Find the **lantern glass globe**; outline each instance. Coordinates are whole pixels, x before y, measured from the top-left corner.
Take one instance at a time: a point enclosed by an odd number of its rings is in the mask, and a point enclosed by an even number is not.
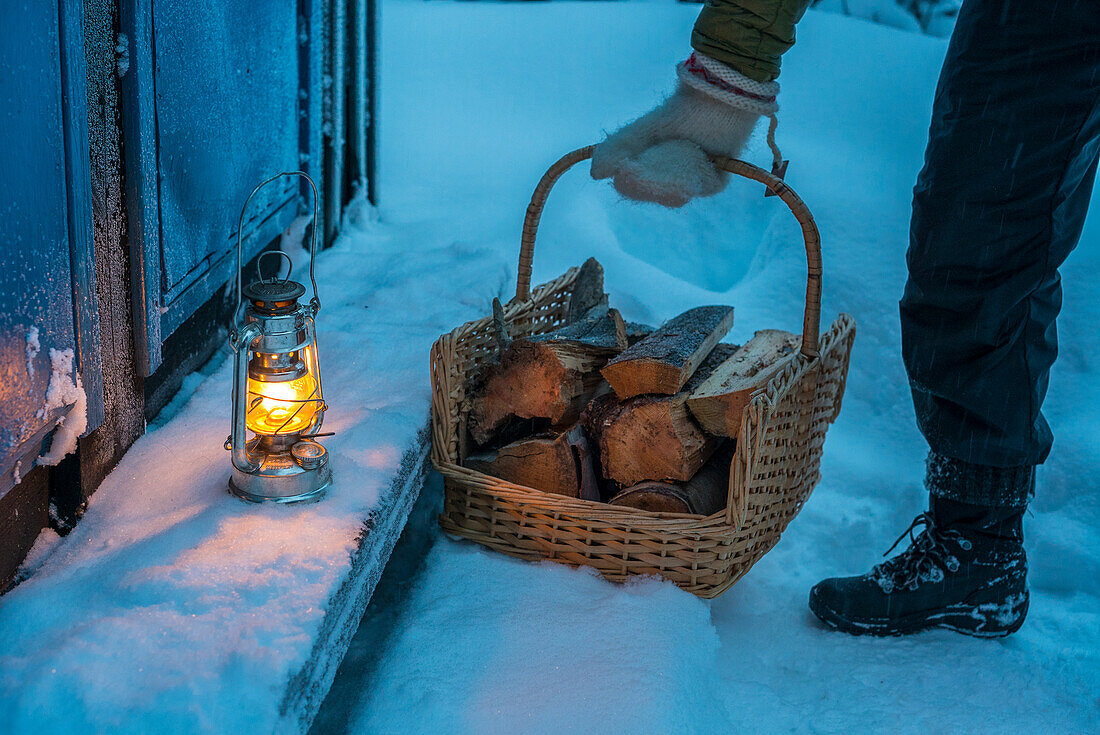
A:
[[[315,421],[321,403],[317,381],[311,372],[291,381],[277,382],[266,382],[248,378],[246,427],[258,435],[285,435],[302,433]]]

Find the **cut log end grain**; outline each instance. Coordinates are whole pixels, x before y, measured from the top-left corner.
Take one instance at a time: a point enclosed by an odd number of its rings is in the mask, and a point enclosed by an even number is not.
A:
[[[588,354],[549,343],[516,342],[506,353],[501,364],[475,393],[471,406],[469,428],[474,441],[480,445],[486,444],[512,419],[544,418],[556,427],[574,422],[581,409],[600,384],[598,369],[606,360],[606,356]]]
[[[506,481],[554,494],[598,500],[599,490],[588,438],[579,424],[566,432],[529,437],[509,444],[495,451],[481,453],[468,457],[465,462],[466,467]]]
[[[609,393],[592,401],[584,412],[582,420],[585,426],[596,439],[599,449],[601,470],[605,478],[625,486],[648,480],[687,480],[701,467],[721,442],[718,438],[707,436],[691,417],[682,400],[671,397],[644,396],[620,401],[613,394]]]
[[[703,381],[691,391],[687,404],[692,414],[708,433],[719,436],[736,437],[739,433],[743,412],[755,392],[763,388],[783,367],[799,347],[801,336],[778,330],[762,330],[720,365]]]
[[[723,511],[728,500],[730,466],[733,454],[733,443],[728,443],[689,480],[681,483],[646,481],[624,489],[609,501],[611,505],[629,507],[651,512],[682,513],[708,516]]]
[[[706,306],[687,311],[666,323],[651,334],[625,350],[603,368],[603,375],[622,399],[644,394],[674,395],[681,389],[718,342],[728,333],[733,323],[733,308],[726,306]]]
[[[575,423],[584,407],[604,384],[598,370],[626,346],[625,325],[618,311],[597,307],[581,320],[549,333],[513,340],[503,355],[500,364],[489,366],[483,380],[470,391],[472,396],[468,426],[473,439],[480,447],[490,443],[501,429],[512,419],[545,419],[554,427],[564,427]]]
[[[604,478],[625,485],[632,485],[645,480],[686,480],[692,477],[721,443],[720,439],[705,434],[686,408],[687,390],[673,396],[647,395],[621,400],[612,392],[594,399],[583,413],[582,421],[599,448],[600,464]],[[705,379],[710,372],[738,349],[736,345],[721,344],[715,348],[688,383],[688,387]]]
[[[654,481],[647,481],[621,491],[609,501],[610,505],[629,507],[644,511],[662,513],[689,514],[693,512],[687,501],[677,492],[674,484]]]

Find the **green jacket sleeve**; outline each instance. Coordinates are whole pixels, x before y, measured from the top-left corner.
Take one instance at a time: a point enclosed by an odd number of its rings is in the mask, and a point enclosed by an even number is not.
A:
[[[691,41],[694,49],[731,67],[750,78],[761,82],[774,81],[780,74],[780,56],[795,43],[795,24],[801,19],[810,0],[707,0],[694,28]]]

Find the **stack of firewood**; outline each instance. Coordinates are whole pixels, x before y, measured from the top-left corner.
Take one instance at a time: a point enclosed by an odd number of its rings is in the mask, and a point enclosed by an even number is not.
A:
[[[563,326],[545,334],[511,339],[500,302],[494,302],[495,358],[468,385],[466,406],[468,441],[476,448],[466,456],[465,466],[504,480],[551,493],[653,511],[709,515],[724,509],[728,492],[729,468],[743,412],[752,394],[765,386],[796,351],[800,337],[780,330],[761,330],[743,346],[721,343],[733,325],[732,306],[704,306],[687,311],[656,329],[625,322],[617,310],[609,307],[600,264],[592,258],[581,267]]]

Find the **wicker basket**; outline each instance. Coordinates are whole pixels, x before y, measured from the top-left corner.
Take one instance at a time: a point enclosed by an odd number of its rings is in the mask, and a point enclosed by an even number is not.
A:
[[[710,516],[650,512],[550,494],[498,479],[460,466],[466,455],[465,388],[469,377],[483,368],[492,355],[491,317],[470,322],[441,337],[431,350],[433,463],[445,479],[445,506],[439,521],[444,530],[515,557],[594,567],[608,580],[621,581],[638,574],[656,574],[703,598],[715,597],[729,588],[775,545],[790,520],[797,514],[819,479],[820,457],[827,427],[839,414],[854,333],[854,320],[842,314],[819,339],[821,264],[818,230],[806,205],[783,181],[750,164],[735,159],[714,159],[719,168],[763,183],[789,207],[802,226],[809,263],[802,347],[746,408],[731,467],[728,508]],[[530,292],[531,259],[539,220],[550,189],[565,170],[591,156],[591,146],[566,154],[547,171],[534,192],[523,230],[516,296],[504,310],[514,336],[547,332],[561,324],[578,268]]]

